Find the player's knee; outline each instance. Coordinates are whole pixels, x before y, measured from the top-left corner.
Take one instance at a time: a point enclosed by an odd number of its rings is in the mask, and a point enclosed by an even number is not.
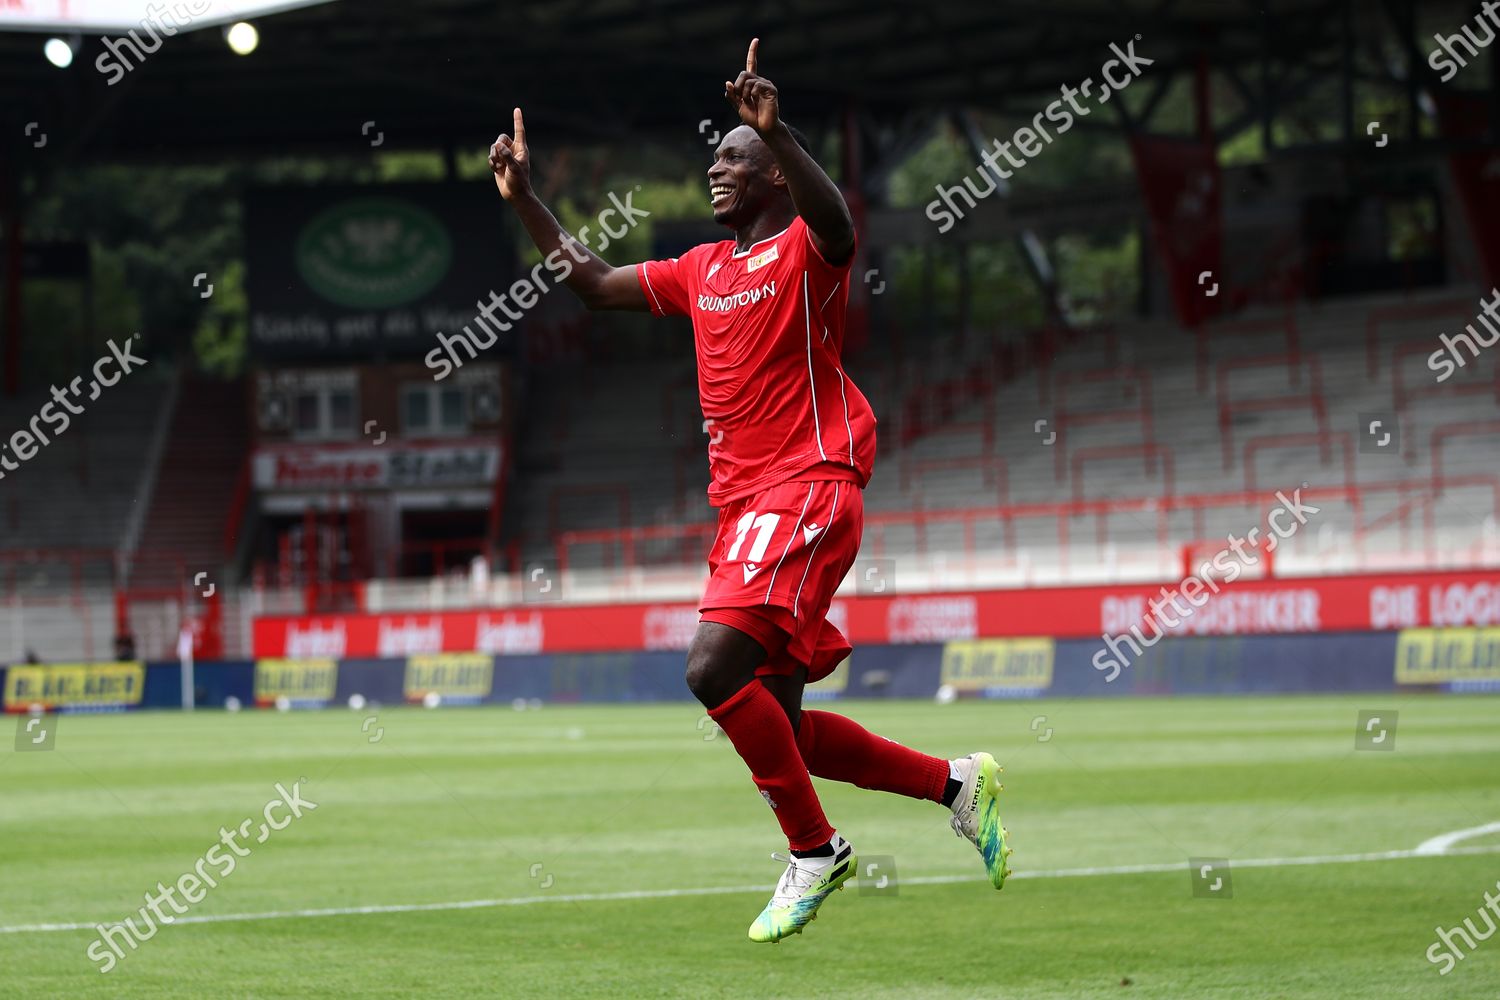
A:
[[[755,670],[765,659],[765,652],[753,638],[732,628],[717,623],[703,622],[688,649],[685,679],[690,690],[706,707],[713,709],[727,701],[755,679]]]
[[[720,644],[696,638],[689,649],[686,663],[685,680],[690,691],[707,708],[715,708],[727,701],[747,680]]]
[[[685,676],[686,683],[692,694],[708,707],[713,707],[719,702],[715,698],[718,686],[717,679],[716,659],[712,651],[701,642],[695,641],[690,648],[687,656]]]

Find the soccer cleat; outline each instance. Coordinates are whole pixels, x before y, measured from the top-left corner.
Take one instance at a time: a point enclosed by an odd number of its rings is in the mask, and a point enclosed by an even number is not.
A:
[[[857,872],[857,860],[851,844],[835,833],[831,841],[835,853],[828,857],[802,858],[772,854],[773,859],[786,861],[788,865],[779,882],[771,900],[748,929],[751,941],[776,943],[784,937],[802,932],[803,928],[816,917],[818,908],[831,892],[839,888]]]
[[[953,761],[963,778],[962,787],[953,804],[952,828],[958,836],[966,838],[976,846],[984,860],[991,883],[997,890],[1002,889],[1006,878],[1012,874],[1005,862],[1013,852],[1007,845],[1008,831],[1001,825],[997,797],[1003,786],[997,782],[997,775],[1003,770],[989,753],[979,752]]]

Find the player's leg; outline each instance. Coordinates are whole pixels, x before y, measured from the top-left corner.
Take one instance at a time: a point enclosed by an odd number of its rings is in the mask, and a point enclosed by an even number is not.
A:
[[[807,667],[801,664],[790,662],[785,673],[772,673],[762,672],[759,679],[781,706],[795,733],[800,733],[799,728],[803,695],[807,679]],[[801,743],[799,734],[799,748]]]
[[[829,712],[802,708],[802,698],[809,671],[807,665],[795,661],[793,650],[768,659],[766,668],[761,670],[761,681],[781,705],[793,727],[802,757],[811,775],[951,806],[962,784],[962,778],[947,760],[922,753],[872,733],[848,717]],[[820,675],[828,672],[849,653],[849,644],[832,624],[823,621],[809,659],[818,665]]]
[[[744,759],[760,792],[774,812],[791,846],[787,866],[770,900],[751,925],[748,936],[754,941],[775,943],[787,935],[800,933],[830,893],[841,887],[857,869],[852,846],[836,833],[825,817],[796,744],[790,720],[771,692],[754,677],[766,657],[765,648],[783,645],[786,637],[769,618],[753,609],[706,609],[688,657],[688,684]]]
[[[952,811],[951,825],[956,834],[972,842],[981,855],[992,884],[999,890],[1010,873],[1005,862],[1012,852],[999,813],[998,800],[1000,767],[989,753],[977,752],[951,761],[927,755],[869,731],[851,719],[836,713],[802,708],[802,696],[810,668],[794,661],[800,646],[794,643],[785,653],[771,657],[758,671],[761,682],[775,697],[795,729],[798,747],[812,776],[854,784],[859,787],[939,802]],[[812,663],[811,676],[822,678],[851,650],[846,639],[826,620],[821,626],[819,640],[807,658]]]
[[[786,713],[755,675],[769,653],[780,653],[797,625],[785,596],[790,580],[801,579],[804,547],[817,538],[828,521],[814,484],[791,482],[721,508],[718,538],[709,554],[710,577],[701,605],[702,619],[688,658],[688,684],[734,744],[785,832],[791,849],[786,869],[766,907],[749,928],[751,940],[772,942],[801,930],[813,919],[825,898],[855,873],[856,861],[852,847],[830,826],[819,804]]]
[[[852,652],[852,646],[827,619],[833,596],[855,562],[863,530],[863,492],[849,483],[824,482],[810,485],[807,507],[817,503],[815,524],[821,524],[815,543],[801,548],[783,596],[796,611],[795,618],[787,611],[790,638],[783,649],[770,649],[767,660],[757,671],[763,684],[774,694],[797,733],[797,742],[808,770],[814,775],[874,789],[942,802],[951,770],[947,761],[920,753],[874,735],[852,721],[830,713],[802,710],[801,701],[804,684],[824,679]]]
[[[818,544],[808,548],[792,601],[797,613],[794,633],[783,651],[772,651],[757,673],[782,705],[797,734],[798,746],[812,775],[943,803],[952,768],[946,760],[921,753],[872,734],[851,720],[832,713],[804,710],[801,706],[804,684],[826,678],[852,651],[852,646],[827,618],[834,595],[855,562],[862,538],[864,509],[862,491],[849,483],[830,482],[818,484],[829,498]]]
[[[794,853],[825,850],[834,835],[816,795],[787,716],[771,693],[755,680],[755,670],[766,660],[766,648],[742,628],[712,620],[702,620],[687,655],[686,684],[727,736],[748,767],[758,789],[770,805]],[[719,618],[732,617],[724,613],[735,609],[719,609]]]

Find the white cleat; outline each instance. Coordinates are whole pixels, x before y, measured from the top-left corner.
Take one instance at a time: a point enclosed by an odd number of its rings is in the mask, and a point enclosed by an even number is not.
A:
[[[1014,852],[1007,845],[1008,833],[1000,822],[997,797],[1003,786],[998,783],[997,776],[1003,770],[989,753],[978,752],[952,762],[964,782],[953,804],[951,825],[957,835],[969,840],[981,854],[992,885],[1000,890],[1010,873],[1005,860]]]
[[[774,859],[787,861],[788,865],[779,882],[771,900],[748,930],[751,941],[776,943],[784,937],[801,932],[816,916],[818,909],[829,894],[838,889],[857,872],[857,860],[851,844],[835,833],[831,841],[834,853],[827,857],[802,858],[772,854]]]

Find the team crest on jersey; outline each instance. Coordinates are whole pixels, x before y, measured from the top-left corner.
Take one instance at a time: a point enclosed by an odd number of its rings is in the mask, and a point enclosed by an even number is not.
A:
[[[759,268],[771,263],[778,259],[779,255],[779,245],[773,245],[770,249],[749,259],[747,267],[747,273],[752,273]]]

